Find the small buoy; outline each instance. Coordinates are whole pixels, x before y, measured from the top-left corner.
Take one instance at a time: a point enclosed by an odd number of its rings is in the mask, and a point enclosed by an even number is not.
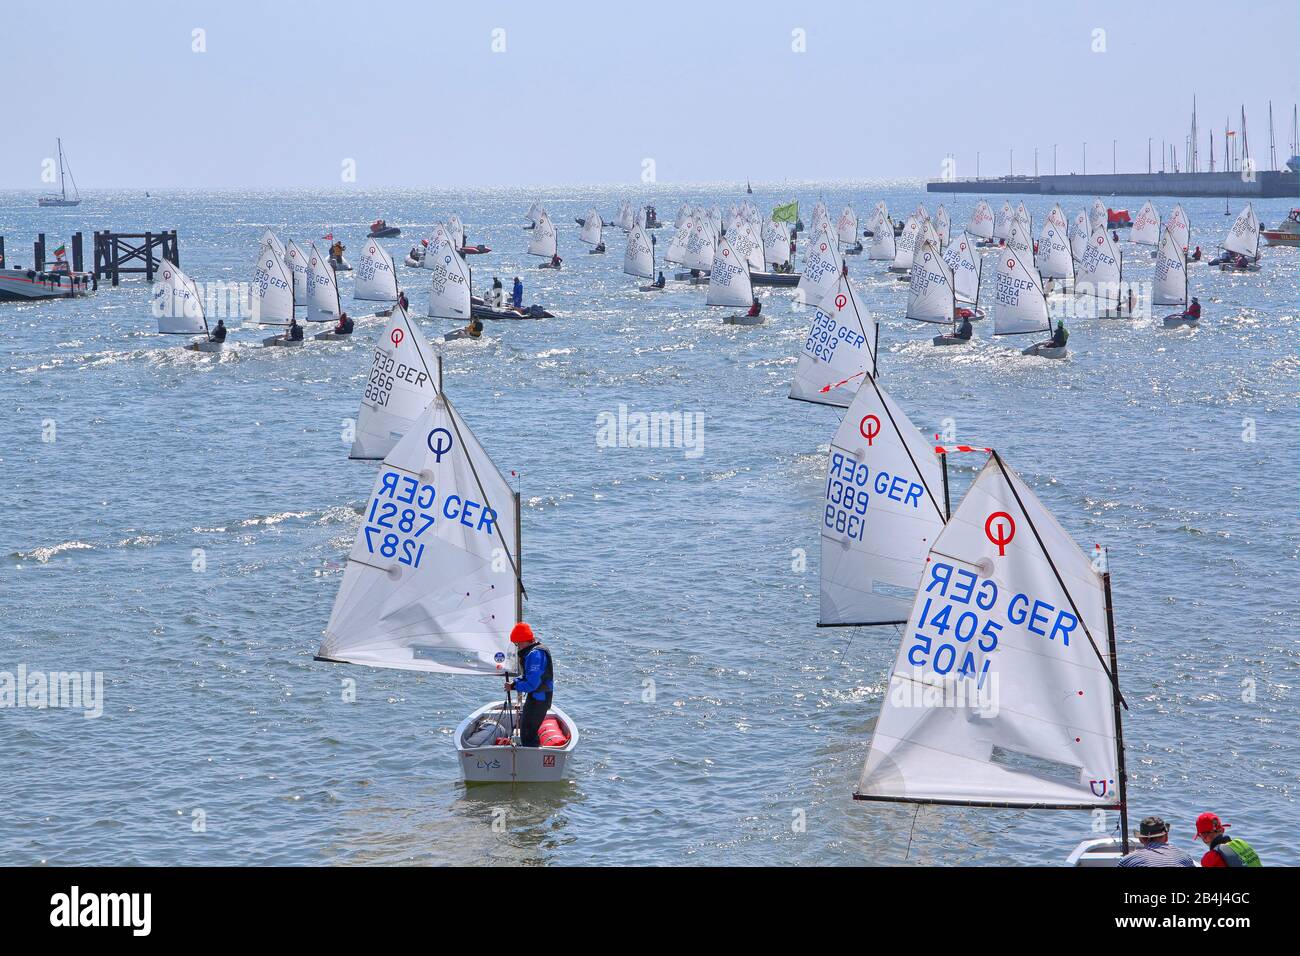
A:
[[[540,746],[545,747],[562,747],[566,745],[569,739],[565,734],[556,717],[552,716],[547,716],[540,725],[538,733]]]

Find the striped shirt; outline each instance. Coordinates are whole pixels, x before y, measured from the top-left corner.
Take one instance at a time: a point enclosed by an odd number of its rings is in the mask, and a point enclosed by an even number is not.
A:
[[[1158,844],[1152,844],[1140,847],[1122,858],[1117,864],[1121,867],[1194,867],[1195,863],[1191,856],[1184,851],[1166,842]]]

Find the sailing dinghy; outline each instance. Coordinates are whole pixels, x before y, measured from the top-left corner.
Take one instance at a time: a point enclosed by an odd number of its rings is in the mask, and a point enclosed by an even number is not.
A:
[[[952,325],[952,331],[934,336],[931,343],[936,346],[967,345],[973,340],[958,335],[958,313],[952,272],[934,242],[926,239],[912,267],[906,318],[921,322]]]
[[[153,288],[152,311],[158,322],[159,334],[177,334],[191,336],[203,336],[183,346],[189,350],[208,353],[217,353],[223,351],[223,343],[211,340],[202,303],[202,297],[193,280],[171,261],[164,260],[158,272],[158,278]]]
[[[981,246],[994,244],[994,214],[988,202],[984,200],[979,200],[971,216],[965,231],[972,237],[978,239]]]
[[[1163,317],[1162,324],[1165,329],[1186,326],[1196,327],[1199,320],[1187,314],[1188,300],[1188,279],[1186,263],[1183,252],[1178,246],[1171,229],[1166,228],[1157,255],[1153,282],[1152,305],[1178,305],[1181,312]]]
[[[396,303],[399,294],[394,263],[388,252],[375,239],[367,239],[355,269],[353,298],[357,300],[387,302]],[[392,312],[391,308],[373,314],[379,317],[388,317]]]
[[[335,267],[325,258],[321,256],[313,243],[310,248],[308,264],[308,289],[306,321],[319,323],[336,322],[342,312]],[[329,329],[313,336],[318,340],[329,340],[348,338],[351,334],[340,334]]]
[[[797,284],[797,301],[806,304],[816,304],[821,302],[835,289],[843,271],[843,264],[838,253],[838,244],[827,224],[822,228],[811,233],[805,254],[804,265]]]
[[[588,250],[588,254],[603,254],[604,250],[602,238],[603,232],[603,219],[593,207],[584,219],[580,232],[580,240],[594,248]]]
[[[1157,247],[1161,242],[1162,234],[1159,214],[1150,200],[1146,200],[1133,222],[1129,236],[1131,242]]]
[[[970,236],[964,231],[955,236],[943,251],[943,258],[951,275],[956,302],[962,307],[970,306],[965,310],[972,321],[982,320],[986,313],[978,307],[979,295],[982,279],[982,257],[976,254],[975,245]]]
[[[254,271],[252,286],[253,297],[252,304],[253,320],[259,324],[287,327],[293,318],[296,304],[293,278],[283,259],[270,242],[263,244]],[[302,345],[301,340],[294,341],[282,335],[262,340],[264,345]]]
[[[535,229],[527,247],[527,254],[543,257],[549,261],[540,264],[538,268],[555,268],[553,263],[558,251],[556,229],[548,214],[544,210],[536,222]]]
[[[1241,267],[1236,266],[1234,259],[1229,256],[1219,264],[1221,271],[1233,271],[1256,272],[1260,271],[1259,260],[1260,256],[1259,249],[1261,227],[1252,203],[1248,203],[1237,216],[1222,245],[1227,254],[1239,255],[1245,258],[1246,264]]]
[[[905,277],[910,273],[922,227],[922,222],[914,213],[906,222],[902,231],[897,237],[895,245],[895,257],[888,268],[889,272]]]
[[[1051,334],[1050,316],[1039,276],[1019,255],[1005,248],[1000,254],[996,276],[996,307],[994,315],[994,335]],[[1023,350],[1022,354],[1056,359],[1063,358],[1066,353],[1066,346],[1052,346],[1050,337],[1047,341],[1034,344]]]
[[[717,242],[709,279],[706,305],[749,308],[755,303],[747,262],[733,250],[728,237],[723,236]],[[753,326],[764,322],[763,315],[733,314],[723,317],[724,324]]]
[[[470,271],[458,252],[451,237],[440,233],[431,243],[426,252],[424,266],[432,272],[427,313],[430,318],[461,320],[469,319],[473,311]]]
[[[632,276],[651,279],[655,279],[655,267],[654,256],[655,242],[638,218],[628,233],[624,257],[623,272]],[[663,291],[664,287],[653,283],[640,286],[639,290],[643,292]]]
[[[1098,570],[1020,477],[993,451],[986,465],[929,549],[854,799],[947,806],[1040,809],[1119,810],[1121,852],[1128,852],[1126,781],[1117,660],[1109,574]],[[1089,863],[1118,862],[1118,855],[1105,849],[1106,861],[1094,857]]]
[[[1090,295],[1100,300],[1102,309],[1100,315],[1119,315],[1122,310],[1122,255],[1115,245],[1108,230],[1102,227],[1093,231],[1088,245],[1079,259],[1076,268],[1074,292],[1081,294]],[[1109,311],[1113,292],[1114,312]]]
[[[864,320],[848,277],[840,276],[836,285],[815,310],[809,333],[801,350],[789,399],[841,407],[849,406],[863,376],[877,374],[879,326],[869,312]]]
[[[441,389],[384,458],[363,515],[316,659],[404,670],[500,678],[512,676],[518,664],[508,633],[522,615],[520,499]],[[457,726],[453,739],[465,783],[560,781],[579,737],[575,723],[558,707],[550,706],[561,745],[525,748],[518,745],[519,704],[509,696],[478,708]]]

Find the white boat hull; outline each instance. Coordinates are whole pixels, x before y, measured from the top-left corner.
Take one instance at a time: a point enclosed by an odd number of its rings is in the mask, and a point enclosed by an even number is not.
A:
[[[1046,342],[1042,342],[1030,346],[1021,351],[1023,355],[1034,356],[1053,359],[1060,359],[1064,358],[1067,351],[1067,346],[1053,346]]]
[[[456,729],[455,737],[462,774],[466,783],[520,783],[555,782],[564,779],[568,759],[578,743],[579,733],[575,723],[560,709],[552,704],[547,716],[555,716],[570,736],[564,747],[542,747],[536,748],[507,745],[468,746],[465,742],[466,735],[478,725],[480,718],[487,716],[502,718],[517,727],[519,707],[515,706],[513,715],[507,715],[505,703],[499,700],[487,704],[470,714]]]
[[[971,343],[973,339],[967,338],[961,338],[951,334],[942,334],[932,338],[932,343],[936,346],[967,345]]]
[[[301,339],[297,340],[287,339],[282,336],[274,336],[263,339],[263,345],[267,347],[299,347],[303,346],[305,340]]]
[[[207,340],[199,340],[184,346],[188,350],[205,353],[219,353],[223,351],[224,346],[224,342],[218,342]]]
[[[756,326],[762,324],[765,320],[764,315],[751,316],[743,314],[730,315],[723,318],[723,323],[740,326]]]
[[[1166,316],[1162,319],[1164,328],[1175,328],[1187,326],[1195,328],[1200,320],[1180,314]]]
[[[347,333],[343,334],[333,331],[324,331],[314,335],[314,339],[328,341],[350,339],[353,333]]]

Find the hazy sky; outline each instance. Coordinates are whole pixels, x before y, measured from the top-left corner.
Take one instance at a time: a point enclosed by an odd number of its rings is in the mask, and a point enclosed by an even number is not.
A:
[[[61,134],[80,188],[467,186],[636,182],[649,158],[660,182],[809,180],[937,177],[945,154],[955,153],[957,176],[974,175],[977,149],[983,175],[1006,173],[1012,149],[1017,173],[1050,169],[1056,142],[1060,172],[1078,171],[1085,140],[1090,172],[1111,171],[1111,139],[1117,139],[1120,170],[1145,170],[1150,136],[1158,168],[1161,138],[1183,144],[1195,91],[1204,132],[1214,127],[1217,150],[1225,118],[1247,108],[1252,155],[1268,168],[1268,100],[1273,99],[1279,165],[1290,153],[1300,17],[1296,0],[1253,2],[919,2],[897,3],[646,2],[300,2],[8,2],[4,3],[6,129],[0,149],[0,188],[42,188],[39,166]],[[356,183],[343,182],[345,160],[355,161]]]

